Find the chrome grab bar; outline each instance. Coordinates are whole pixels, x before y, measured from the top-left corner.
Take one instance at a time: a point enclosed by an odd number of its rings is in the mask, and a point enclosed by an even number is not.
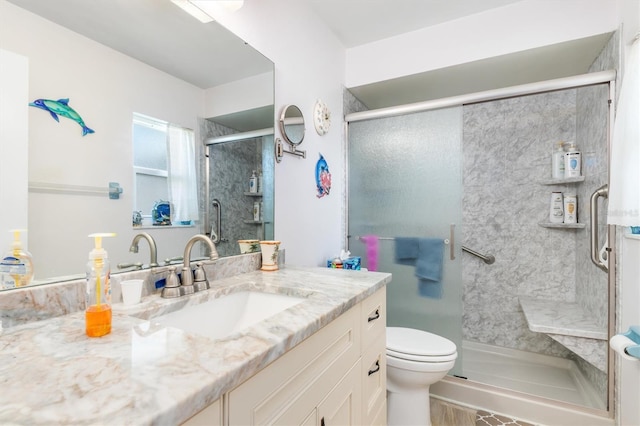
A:
[[[210,237],[213,243],[216,244],[220,243],[221,239],[221,205],[219,199],[213,199],[212,205],[216,210],[216,231],[214,232],[212,227],[211,231],[211,235]]]
[[[608,186],[605,184],[599,188],[591,195],[590,204],[590,221],[591,243],[591,260],[596,266],[605,272],[609,270],[607,258],[607,264],[600,259],[598,246],[599,242],[598,227],[599,220],[598,219],[598,199],[601,197],[608,198]]]
[[[489,264],[489,265],[494,263],[496,258],[492,255],[488,254],[489,255],[484,255],[480,253],[465,246],[461,246],[462,251],[464,251],[481,259],[484,263]]]

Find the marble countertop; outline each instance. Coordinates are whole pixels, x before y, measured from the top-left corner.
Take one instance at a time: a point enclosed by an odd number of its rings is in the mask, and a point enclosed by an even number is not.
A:
[[[338,270],[326,268],[298,268],[289,266],[276,272],[252,272],[211,282],[212,290],[171,300],[160,299],[158,295],[145,297],[140,305],[130,308],[114,305],[112,333],[99,339],[85,336],[84,311],[6,329],[0,336],[0,382],[2,386],[0,401],[0,424],[30,425],[45,424],[178,424],[184,421],[263,368],[350,308],[391,281],[391,274],[372,272]],[[215,340],[154,323],[153,318],[182,305],[198,303],[225,293],[250,289],[295,295],[306,300],[262,322],[224,338]]]

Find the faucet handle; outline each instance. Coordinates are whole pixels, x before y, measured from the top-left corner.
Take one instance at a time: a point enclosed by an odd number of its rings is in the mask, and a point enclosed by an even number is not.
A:
[[[176,268],[171,266],[169,269],[169,274],[166,279],[166,283],[164,288],[163,288],[161,293],[161,297],[166,298],[172,298],[179,297],[181,294],[180,287],[180,283],[177,276],[175,272]]]
[[[208,289],[209,287],[205,272],[203,268],[203,263],[201,262],[196,263],[196,268],[194,272],[194,285],[196,291],[200,291]]]
[[[175,288],[180,286],[180,283],[177,276],[176,271],[175,273],[176,268],[174,267],[170,267],[169,270],[169,274],[166,279],[165,289],[166,288]]]

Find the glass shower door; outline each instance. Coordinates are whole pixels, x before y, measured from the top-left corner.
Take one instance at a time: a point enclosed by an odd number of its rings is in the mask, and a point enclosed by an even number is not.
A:
[[[456,237],[462,234],[462,106],[395,117],[350,123],[348,147],[348,219],[349,249],[353,255],[362,257],[364,267],[368,267],[365,245],[358,237],[372,234],[380,237],[378,271],[392,273],[393,278],[387,289],[387,303],[388,325],[409,327],[424,330],[443,336],[454,342],[458,349],[458,360],[450,374],[462,374],[462,284],[460,250]],[[444,248],[441,299],[420,296],[415,266],[395,264],[395,237],[437,238],[450,241]]]

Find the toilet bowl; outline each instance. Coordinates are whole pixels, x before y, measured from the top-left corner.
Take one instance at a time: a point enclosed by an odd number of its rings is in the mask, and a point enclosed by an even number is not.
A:
[[[454,365],[457,357],[456,345],[446,338],[420,330],[398,327],[387,327],[387,347],[386,351],[387,371],[387,421],[389,426],[424,425],[431,425],[429,399],[429,391],[430,385],[442,379]]]

